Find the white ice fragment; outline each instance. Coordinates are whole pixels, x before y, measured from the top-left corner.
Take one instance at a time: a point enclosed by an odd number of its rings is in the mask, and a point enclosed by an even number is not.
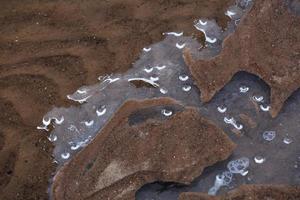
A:
[[[158,66],[154,67],[158,70],[161,70],[167,67],[164,65],[161,66]]]
[[[186,75],[179,75],[179,77],[178,77],[180,81],[186,81],[190,78]]]
[[[159,87],[159,84],[156,83],[152,80],[153,78],[153,76],[151,80],[151,77],[150,80],[145,78],[132,78],[128,79],[129,82],[134,81],[143,81],[148,83],[155,87]]]
[[[145,47],[144,46],[143,51],[147,52],[151,51],[151,47],[147,48]]]
[[[184,48],[186,44],[184,43],[182,44],[176,43],[176,47],[179,49],[183,49]]]
[[[174,32],[165,32],[167,33],[163,33],[163,35],[172,35],[178,37],[182,36],[183,34],[183,32],[178,32],[180,33]]]
[[[245,93],[249,91],[249,87],[245,86],[241,86],[239,89],[241,93]]]
[[[159,77],[152,77],[151,75],[150,80],[154,82],[159,80]]]
[[[117,81],[121,79],[119,78],[112,78],[109,76],[102,82],[108,82],[109,84]]]
[[[185,85],[187,86],[183,86],[182,89],[184,92],[187,92],[191,90],[191,86],[189,85]]]
[[[230,119],[226,117],[224,117],[224,122],[227,124],[231,124],[235,121],[233,117],[230,118]]]
[[[284,143],[287,144],[287,145],[292,143],[292,139],[291,139],[287,137],[286,136],[283,140]]]
[[[261,102],[265,99],[264,98],[263,96],[256,97],[258,96],[253,96],[253,100],[257,102]]]
[[[85,121],[84,124],[89,127],[93,125],[94,124],[94,120],[89,120],[91,121]]]
[[[232,16],[236,15],[236,13],[232,11],[227,10],[225,14],[226,15],[231,18],[232,18]]]
[[[71,96],[72,95],[67,95],[67,98],[74,101],[79,102],[81,104],[87,101],[87,99],[88,99],[92,96],[90,95],[81,99],[76,99]]]
[[[168,117],[169,116],[170,116],[174,113],[170,110],[163,109],[162,112],[163,115]]]
[[[264,163],[265,160],[266,159],[261,156],[255,156],[254,159],[255,163],[260,164]]]
[[[48,138],[49,141],[52,142],[56,141],[58,138],[56,135],[52,134],[50,134],[50,136]]]
[[[147,73],[151,73],[153,70],[152,66],[151,68],[144,68],[144,71]]]
[[[204,26],[207,24],[207,21],[205,21],[199,20],[199,23]]]
[[[260,109],[265,112],[268,112],[270,110],[270,106],[266,106],[260,105]]]
[[[85,89],[78,89],[76,92],[80,94],[86,94],[87,92],[87,90]]]
[[[100,106],[102,107],[98,109],[97,108],[96,113],[98,117],[104,115],[106,112],[106,106],[104,105],[102,106]]]
[[[71,148],[70,146],[71,150],[75,150],[79,149],[80,145],[81,144],[77,143],[76,144],[71,146]]]
[[[225,113],[227,111],[227,107],[223,106],[218,106],[217,108],[218,112],[223,113]]]
[[[62,159],[68,159],[70,157],[70,153],[66,152],[67,153],[62,153],[61,156]]]
[[[164,88],[160,88],[160,92],[163,94],[165,94],[169,91],[168,90]]]
[[[206,40],[206,42],[213,43],[215,43],[217,40],[217,38],[211,38],[208,36],[207,36],[206,32],[202,27],[201,29],[198,25],[197,27],[197,23],[195,26],[196,29],[204,33]],[[200,23],[201,25],[201,22]]]
[[[42,122],[44,126],[48,127],[47,126],[51,123],[51,118],[48,118],[47,121],[44,117],[42,121]]]
[[[60,119],[56,118],[53,119],[55,119],[55,123],[59,125],[63,123],[64,119],[64,115],[63,117],[62,115]]]

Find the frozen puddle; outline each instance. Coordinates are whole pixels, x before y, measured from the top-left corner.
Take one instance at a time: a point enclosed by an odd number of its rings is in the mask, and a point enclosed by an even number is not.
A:
[[[162,41],[144,48],[139,59],[134,63],[132,68],[123,74],[117,74],[103,77],[99,77],[100,83],[94,85],[82,87],[66,97],[81,104],[80,106],[72,106],[68,108],[55,108],[47,113],[43,118],[41,124],[36,128],[51,131],[48,136],[49,140],[55,145],[53,154],[56,162],[61,166],[83,148],[98,134],[105,124],[114,114],[117,109],[128,99],[141,99],[163,97],[171,97],[181,102],[183,105],[197,107],[201,114],[212,120],[227,133],[238,146],[229,160],[206,169],[202,176],[198,178],[189,186],[180,186],[175,184],[161,183],[149,184],[140,189],[136,196],[137,199],[176,199],[179,193],[185,191],[198,191],[207,192],[212,195],[231,189],[243,183],[277,183],[300,184],[300,173],[298,169],[299,155],[297,144],[299,140],[300,96],[296,94],[287,103],[281,114],[275,119],[271,119],[269,113],[269,98],[270,94],[268,86],[256,76],[241,72],[235,75],[231,82],[224,87],[214,98],[210,103],[203,105],[200,101],[200,91],[193,83],[193,79],[183,60],[183,52],[187,47],[194,56],[203,59],[211,58],[220,52],[223,39],[235,29],[241,17],[251,6],[252,2],[248,0],[239,0],[236,5],[229,8],[225,14],[232,19],[225,32],[213,20],[201,19],[195,22],[194,27],[205,34],[206,42],[204,48],[194,38],[183,36],[183,32],[172,32],[164,33],[166,39]],[[167,118],[173,114],[172,110],[162,109],[159,113]],[[135,82],[141,82],[148,87],[137,87]]]

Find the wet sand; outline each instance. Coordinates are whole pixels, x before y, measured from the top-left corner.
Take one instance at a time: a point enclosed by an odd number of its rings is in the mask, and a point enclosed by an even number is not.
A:
[[[192,23],[200,17],[217,18],[219,23],[225,25],[228,18],[224,16],[225,9],[232,4],[232,0],[224,1],[152,1],[141,0],[111,1],[90,1],[86,2],[76,1],[12,1],[1,1],[0,14],[0,118],[0,199],[48,199],[47,191],[49,184],[49,179],[56,168],[52,160],[52,147],[44,132],[36,130],[42,116],[55,105],[65,106],[71,104],[66,99],[66,95],[71,93],[82,85],[97,83],[97,76],[126,71],[137,58],[142,48],[157,41],[161,40],[163,31],[184,31],[187,35],[196,34],[200,41],[204,36],[194,29]]]

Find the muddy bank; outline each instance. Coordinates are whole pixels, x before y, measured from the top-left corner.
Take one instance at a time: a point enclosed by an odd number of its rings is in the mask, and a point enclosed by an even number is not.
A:
[[[225,134],[211,122],[200,116],[196,109],[192,108],[185,109],[173,100],[168,98],[140,101],[128,101],[118,110],[116,114],[88,146],[77,154],[67,163],[63,167],[54,178],[53,191],[53,199],[135,199],[135,192],[142,186],[147,183],[158,181],[177,182],[186,184],[191,182],[194,178],[200,175],[205,167],[227,158],[231,153],[235,146]],[[160,119],[162,115],[165,119]]]
[[[1,99],[0,130],[0,172],[1,176],[0,193],[0,199],[47,199],[48,180],[55,169],[51,156],[52,152],[51,144],[46,138],[46,134],[36,130],[42,116],[54,105],[69,105],[66,95],[71,93],[80,86],[97,82],[98,76],[127,70],[136,59],[142,48],[162,38],[162,33],[166,31],[183,31],[188,35],[193,33],[201,37],[192,26],[194,20],[201,16],[212,18],[216,17],[221,24],[225,25],[228,18],[224,16],[225,9],[231,4],[232,0],[220,1],[207,1],[203,2],[195,1],[146,1],[142,0],[130,1],[90,1],[86,2],[72,1],[14,1],[1,1],[0,14],[0,95]]]
[[[286,99],[300,86],[300,82],[299,78],[300,72],[299,64],[300,54],[300,17],[289,11],[289,9],[285,1],[276,0],[272,1],[256,0],[251,10],[240,22],[236,31],[223,41],[223,48],[220,54],[214,58],[209,60],[197,60],[186,48],[185,59],[187,64],[201,92],[201,99],[205,102],[211,100],[215,93],[225,86],[238,71],[245,71],[255,74],[262,78],[271,88],[271,113],[274,118],[277,115]]]

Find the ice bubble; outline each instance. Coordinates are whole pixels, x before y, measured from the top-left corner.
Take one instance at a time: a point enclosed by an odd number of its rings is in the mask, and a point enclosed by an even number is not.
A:
[[[241,175],[245,173],[247,168],[249,167],[249,162],[250,162],[248,158],[246,157],[242,157],[242,158],[235,160],[229,162],[227,166],[227,167],[231,173],[236,174],[241,174]]]
[[[267,131],[263,132],[263,136],[262,134],[264,140],[268,141],[272,141],[276,136],[276,132],[274,131]]]
[[[222,186],[226,186],[230,184],[232,180],[233,174],[231,172],[227,171],[223,172],[222,174],[218,174],[215,179],[214,186],[209,189],[208,194],[211,195],[216,195],[216,194],[218,191]]]

